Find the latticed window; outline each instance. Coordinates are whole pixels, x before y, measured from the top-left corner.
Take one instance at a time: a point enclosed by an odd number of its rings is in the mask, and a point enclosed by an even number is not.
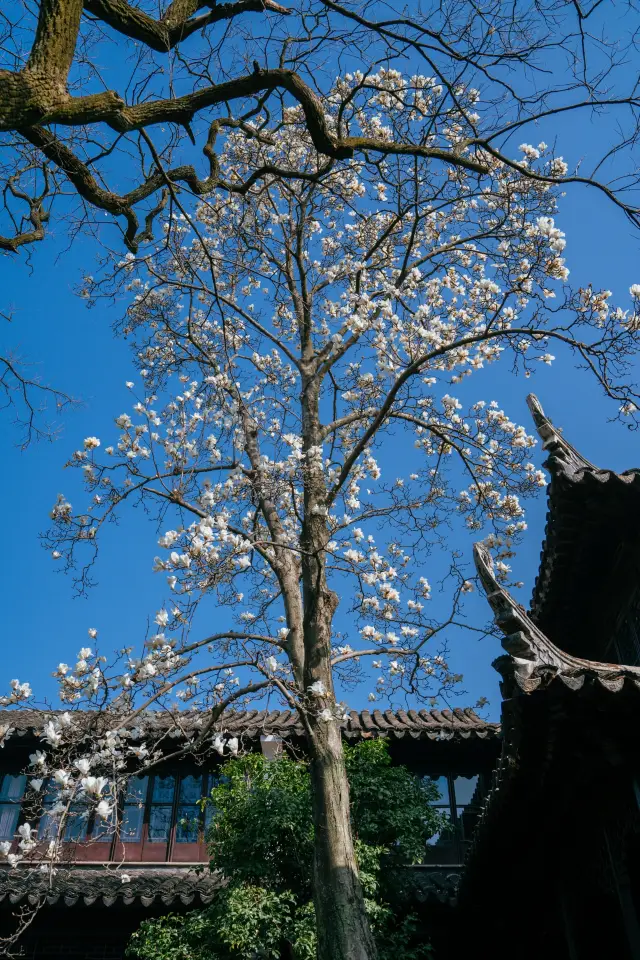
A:
[[[52,781],[50,780],[45,783],[43,802],[43,812],[40,819],[38,833],[39,839],[54,839],[57,835],[58,825],[58,821],[50,815],[49,811],[59,801],[59,787]]]
[[[218,777],[214,774],[191,774],[180,776],[172,773],[130,777],[109,822],[92,814],[90,806],[82,800],[72,804],[66,819],[64,840],[82,842],[112,843],[116,832],[116,816],[120,822],[117,832],[118,841],[128,845],[199,844],[216,812],[210,803],[202,810],[201,800],[208,796]],[[26,778],[5,776],[0,787],[3,796],[7,795],[6,803],[0,803],[1,822],[7,833],[6,839],[12,839],[16,829]],[[60,800],[60,788],[50,780],[44,787],[43,810],[39,825],[39,838],[50,839],[57,834],[58,822],[48,811]],[[1,815],[6,804],[7,814]]]
[[[189,842],[190,843],[197,842],[202,820],[202,812],[198,803],[203,795],[203,776],[188,776],[181,778],[179,793],[179,801],[177,811],[176,842],[181,843]]]
[[[66,804],[61,787],[50,778],[45,784],[43,800],[43,809],[38,828],[38,835],[40,839],[52,839],[57,836],[60,822],[59,817],[52,817],[50,813],[51,808],[61,802]],[[68,805],[64,818],[64,841],[82,841],[86,839],[90,816],[90,805],[84,797]]]
[[[148,836],[150,842],[168,842],[171,827],[175,795],[176,779],[175,775],[159,776],[154,776],[150,802]]]

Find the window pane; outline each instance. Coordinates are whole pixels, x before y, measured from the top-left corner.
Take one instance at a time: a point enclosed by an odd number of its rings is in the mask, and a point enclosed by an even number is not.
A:
[[[475,827],[477,823],[479,812],[479,808],[474,805],[469,805],[464,808],[458,808],[457,812],[458,822],[458,832],[461,840],[465,843],[469,842],[473,835]]]
[[[100,842],[111,842],[115,832],[115,817],[113,811],[108,820],[106,820],[96,815],[91,835],[93,841]]]
[[[211,773],[208,777],[208,790],[209,792],[214,788],[221,785],[229,783],[229,778],[225,775],[217,773]]]
[[[471,803],[478,783],[478,775],[470,777],[456,777],[454,782],[455,796],[455,801],[457,806],[465,806]]]
[[[437,864],[451,864],[456,863],[460,860],[460,856],[454,828],[451,823],[428,840],[424,859],[426,863]],[[449,813],[444,809],[440,809],[438,812],[444,815],[449,820]]]
[[[180,805],[178,809],[176,835],[176,842],[187,843],[185,842],[197,843],[200,823],[200,812],[198,807],[194,805]]]
[[[125,798],[125,803],[132,803],[139,802],[144,803],[146,800],[149,776],[138,776],[129,778]]]
[[[149,840],[153,842],[167,841],[168,840],[171,823],[172,810],[172,806],[155,806],[151,807],[149,821]]]
[[[449,806],[449,794],[448,779],[446,776],[442,776],[437,778],[428,777],[424,778],[426,782],[436,786],[438,793],[437,798],[432,802],[437,805],[441,804]]]
[[[168,776],[155,776],[154,780],[152,801],[155,803],[170,803],[173,801],[175,786],[175,776],[170,775]]]
[[[144,812],[144,805],[132,805],[124,808],[120,832],[120,839],[125,842],[140,842],[142,837],[142,831]]]
[[[431,847],[436,847],[451,843],[453,835],[453,825],[449,822],[441,831],[435,834],[427,841],[427,845]],[[450,816],[448,812],[444,810],[438,810],[439,814],[443,815],[450,822]]]
[[[0,807],[0,840],[12,840],[14,836],[20,811],[19,805],[15,804],[2,804]]]
[[[204,823],[205,837],[207,834],[210,826],[217,813],[217,809],[210,800],[205,806],[204,817]]]
[[[40,820],[38,834],[39,839],[53,839],[57,837],[58,829],[58,821],[47,814],[44,814]]]
[[[43,798],[43,803],[45,807],[53,806],[59,799],[60,787],[50,778],[45,785],[45,792]]]
[[[0,801],[9,800],[18,800],[22,799],[24,793],[27,775],[10,775],[8,774],[3,777],[0,789]]]
[[[73,805],[68,814],[66,819],[64,837],[65,840],[80,840],[85,839],[87,831],[88,819],[88,811],[85,806],[77,805]]]
[[[192,804],[201,799],[203,792],[202,776],[188,776],[182,778],[180,784],[179,799],[181,803]]]

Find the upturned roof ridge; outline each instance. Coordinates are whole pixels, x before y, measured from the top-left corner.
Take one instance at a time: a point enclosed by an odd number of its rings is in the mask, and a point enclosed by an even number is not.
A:
[[[640,666],[614,664],[580,658],[567,653],[555,644],[539,629],[523,608],[498,581],[495,574],[491,554],[483,543],[474,545],[474,557],[479,577],[494,615],[495,621],[503,634],[502,645],[508,656],[499,657],[493,664],[503,678],[505,697],[517,692],[530,693],[557,680],[571,690],[581,690],[587,682],[593,682],[612,692],[619,692],[627,685],[640,691]]]
[[[628,484],[640,475],[640,468],[633,468],[620,472],[597,466],[586,458],[566,439],[561,428],[557,427],[545,413],[543,407],[535,394],[531,393],[527,396],[526,401],[538,434],[542,441],[542,448],[550,454],[544,465],[554,474],[563,473],[570,479],[579,480],[586,471],[604,481],[611,477]]]
[[[531,393],[527,396],[526,401],[538,434],[542,441],[542,448],[558,461],[558,465],[570,469],[572,473],[581,470],[591,470],[597,472],[601,472],[599,468],[588,460],[571,444],[566,440],[561,429],[557,428],[546,414],[540,402],[535,394]]]

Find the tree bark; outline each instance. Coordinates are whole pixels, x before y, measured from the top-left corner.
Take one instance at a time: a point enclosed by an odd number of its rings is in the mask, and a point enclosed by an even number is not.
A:
[[[317,721],[314,726],[310,747],[314,827],[315,831],[314,876],[314,900],[318,941],[317,960],[374,960],[377,954],[365,909],[363,894],[358,875],[351,832],[348,783],[343,755],[340,728],[336,722]]]

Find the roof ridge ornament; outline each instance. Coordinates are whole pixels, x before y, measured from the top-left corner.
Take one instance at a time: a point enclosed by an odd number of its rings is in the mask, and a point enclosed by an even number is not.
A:
[[[575,471],[589,469],[600,473],[600,469],[584,457],[564,437],[561,429],[556,427],[546,415],[536,395],[532,393],[527,396],[526,401],[537,431],[542,441],[543,449],[548,451],[551,456],[563,461]]]

